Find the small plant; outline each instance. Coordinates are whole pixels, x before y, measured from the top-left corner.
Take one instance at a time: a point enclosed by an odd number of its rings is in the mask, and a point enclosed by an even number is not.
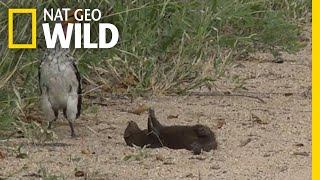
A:
[[[57,138],[56,134],[52,130],[48,130],[47,128],[42,125],[38,123],[33,121],[30,123],[26,123],[22,121],[18,121],[14,122],[14,125],[18,131],[22,133],[24,137],[26,137],[33,143],[44,143],[48,141],[52,141]]]
[[[48,168],[45,167],[41,165],[39,171],[38,169],[38,173],[42,178],[44,180],[63,180],[65,179],[61,174],[60,176],[54,175],[49,172]]]
[[[144,159],[145,159],[150,156],[150,151],[147,147],[147,146],[140,147],[136,146],[134,146],[135,150],[135,153],[130,155],[125,156],[123,160],[128,161],[140,161]]]

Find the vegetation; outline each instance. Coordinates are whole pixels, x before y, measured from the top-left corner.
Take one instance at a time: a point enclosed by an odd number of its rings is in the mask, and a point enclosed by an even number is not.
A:
[[[158,94],[186,93],[191,90],[204,86],[211,89],[217,79],[223,76],[229,65],[238,60],[240,56],[256,51],[269,51],[278,57],[281,51],[296,52],[301,46],[299,39],[302,24],[310,20],[311,0],[204,0],[200,1],[188,0],[114,1],[102,1],[94,0],[90,1],[72,0],[68,1],[60,0],[38,0],[4,1],[0,0],[0,39],[4,40],[0,42],[0,133],[11,129],[14,121],[28,121],[35,118],[28,115],[36,109],[39,96],[37,71],[45,46],[42,30],[43,14],[43,8],[72,7],[76,4],[80,8],[99,8],[103,14],[100,22],[108,22],[116,25],[120,33],[120,41],[113,49],[81,49],[73,50],[72,54],[76,57],[86,89],[84,96],[88,95],[93,96],[105,93],[116,93],[139,96],[151,93]],[[7,12],[8,8],[37,8],[37,30],[38,48],[32,50],[7,48],[7,31],[8,27]],[[14,15],[14,42],[31,42],[31,20],[30,16]],[[91,34],[92,42],[97,42],[98,23],[92,23]]]
[[[123,160],[126,161],[140,161],[149,157],[150,155],[150,149],[147,148],[147,146],[142,147],[134,146],[135,150],[135,153],[128,155],[125,156]]]

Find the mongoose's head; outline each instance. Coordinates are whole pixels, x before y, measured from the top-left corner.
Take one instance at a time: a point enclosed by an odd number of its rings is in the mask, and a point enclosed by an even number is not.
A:
[[[141,133],[142,131],[135,122],[131,121],[129,121],[128,124],[127,128],[125,130],[124,134],[124,138],[126,141],[131,139],[135,137],[134,136]]]
[[[127,128],[125,129],[124,136],[125,141],[127,145],[132,146],[134,145],[142,147],[144,146],[148,146],[154,148],[160,147],[162,146],[158,139],[154,134],[150,134],[147,129],[143,130],[141,130],[135,122],[129,120]]]
[[[190,147],[191,147],[194,154],[200,154],[201,152],[201,150],[206,151],[217,149],[217,143],[215,135],[211,130],[209,127],[199,124],[190,127],[192,128],[195,133],[189,133],[189,134],[188,138],[193,139],[193,143],[191,143]]]

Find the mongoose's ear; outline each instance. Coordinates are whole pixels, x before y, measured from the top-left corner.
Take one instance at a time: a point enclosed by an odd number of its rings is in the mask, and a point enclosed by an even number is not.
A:
[[[134,122],[133,121],[129,121],[128,124],[127,128],[125,129],[124,136],[125,138],[131,136],[132,134],[140,132],[141,130],[138,125]]]
[[[160,135],[159,131],[159,127],[163,126],[157,121],[157,120],[155,116],[154,110],[150,108],[149,110],[148,123],[148,131],[149,133],[153,133],[158,136]]]

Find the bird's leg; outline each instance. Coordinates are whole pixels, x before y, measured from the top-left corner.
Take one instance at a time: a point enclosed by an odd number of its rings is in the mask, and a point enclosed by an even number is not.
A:
[[[48,94],[44,93],[43,95],[42,93],[41,104],[41,108],[44,113],[45,116],[48,122],[49,122],[48,129],[51,129],[52,127],[53,120],[54,122],[58,117],[58,111],[54,109],[53,108],[50,102],[49,103]],[[46,92],[45,90],[42,91]]]
[[[70,127],[71,133],[71,137],[75,138],[76,136],[76,134],[74,128],[74,123],[76,118],[77,108],[76,104],[71,97],[70,99],[69,97],[68,101],[68,105],[65,112],[67,112],[64,114],[66,114],[68,122]]]
[[[54,121],[50,121],[48,127],[49,130],[53,129],[52,128],[52,122]]]
[[[68,120],[71,131],[71,137],[76,137],[76,135],[74,129],[74,123],[77,117],[78,107],[78,95],[76,91],[75,88],[71,88],[71,91],[75,91],[76,92],[70,93],[70,94],[67,101],[67,106],[65,112],[66,117],[67,115],[67,120]]]
[[[74,138],[78,136],[76,135],[74,129],[73,122],[69,121],[69,125],[71,130],[71,137],[73,137]]]
[[[54,116],[51,116],[50,120],[49,118],[49,122],[48,129],[51,130],[52,128],[52,123],[57,120],[58,116],[58,111],[56,110],[51,110],[54,112]]]

